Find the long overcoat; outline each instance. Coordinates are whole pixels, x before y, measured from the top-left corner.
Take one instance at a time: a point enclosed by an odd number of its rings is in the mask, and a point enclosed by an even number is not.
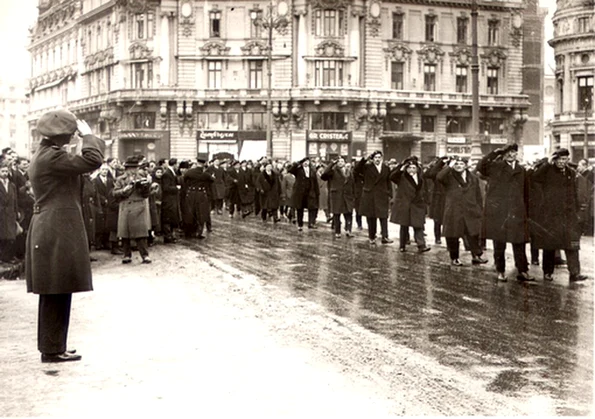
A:
[[[169,168],[165,168],[163,174],[161,183],[162,189],[162,197],[161,218],[162,224],[169,224],[176,227],[180,221],[180,206],[179,187],[178,189],[179,182],[177,176]]]
[[[82,179],[83,189],[82,210],[89,244],[95,244],[95,237],[97,230],[97,223],[102,221],[99,219],[102,218],[102,211],[98,192],[92,179],[87,175],[83,175]]]
[[[355,188],[353,174],[350,172],[344,174],[342,169],[335,164],[329,164],[325,169],[321,176],[322,179],[327,181],[328,185],[330,200],[330,212],[334,214],[341,214],[352,213],[354,208],[355,196]]]
[[[79,292],[92,290],[92,279],[88,244],[81,207],[82,192],[80,175],[95,170],[103,163],[103,141],[91,135],[85,135],[83,139],[81,155],[73,155],[44,138],[33,157],[28,171],[36,200],[27,239],[25,264],[27,291],[39,294],[55,294]]]
[[[17,223],[18,204],[17,195],[17,191],[14,183],[9,181],[8,184],[8,192],[0,182],[0,240],[15,240],[17,231],[16,223]]]
[[[114,197],[119,201],[118,228],[118,237],[125,238],[137,238],[148,237],[148,233],[151,228],[150,208],[149,207],[150,182],[137,183],[142,180],[146,180],[144,177],[134,172],[125,172],[124,175],[117,178],[114,186],[113,193]],[[129,190],[124,189],[131,183],[135,183],[134,188]]]
[[[328,185],[325,180],[321,178],[321,174],[317,169],[316,174],[318,183],[319,193],[319,202],[318,209],[326,211],[329,209],[329,196]]]
[[[202,225],[210,219],[210,210],[209,189],[214,184],[214,179],[211,173],[205,172],[204,168],[200,167],[196,167],[188,170],[183,175],[185,187],[185,194],[184,205],[182,209],[182,216],[184,224],[190,226]]]
[[[396,195],[393,201],[391,211],[390,222],[404,226],[409,226],[417,228],[423,228],[425,221],[427,206],[425,200],[424,182],[420,170],[418,173],[418,182],[416,184],[412,177],[405,171],[400,170],[400,165],[391,173],[390,180],[397,185]]]
[[[210,166],[206,171],[213,176],[214,180],[211,187],[213,200],[220,200],[225,198],[226,194],[226,187],[225,176],[226,174],[224,169],[220,167]]]
[[[292,203],[292,207],[296,209],[317,209],[319,204],[319,192],[317,176],[314,170],[310,168],[309,173],[309,177],[306,177],[304,169],[301,164],[294,163],[288,167],[288,172],[295,176],[295,181],[293,189]],[[306,202],[307,206],[304,206],[304,202]]]
[[[261,191],[260,195],[261,199],[261,209],[266,210],[276,210],[279,208],[281,200],[281,179],[279,174],[273,171],[269,175],[266,171],[262,171],[257,180],[257,188]]]
[[[255,189],[253,177],[254,177],[254,173],[252,169],[246,168],[247,169],[240,168],[237,180],[238,180],[237,187],[240,203],[245,205],[253,203],[255,198]]]
[[[291,206],[292,202],[293,190],[295,182],[295,176],[292,174],[287,172],[281,175],[281,205],[286,206]]]
[[[466,180],[463,180],[463,176],[451,168],[447,166],[440,171],[436,177],[436,183],[440,185],[443,190],[444,196],[444,208],[442,220],[443,236],[449,238],[457,238],[464,237],[466,234],[470,236],[479,236],[481,232],[482,222],[482,195],[477,177],[468,170],[466,170]]]
[[[499,153],[492,152],[482,158],[478,165],[477,169],[488,181],[485,200],[484,210],[483,227],[485,231],[485,238],[502,242],[517,243],[524,243],[528,241],[529,233],[527,211],[527,206],[529,186],[528,177],[524,168],[516,161],[514,169],[505,161],[496,159]]]
[[[99,203],[101,207],[101,214],[97,217],[96,228],[96,233],[108,233],[111,231],[117,231],[117,224],[118,204],[112,193],[114,182],[110,176],[106,176],[105,183],[99,175],[92,180],[99,196]]]
[[[445,202],[443,187],[441,183],[436,181],[437,175],[444,166],[444,162],[441,160],[437,160],[426,170],[422,176],[426,181],[426,185],[430,196],[428,213],[429,217],[441,224],[443,215]]]
[[[581,233],[579,223],[579,203],[577,194],[576,173],[572,168],[567,167],[563,170],[550,163],[546,163],[535,170],[531,179],[535,184],[535,189],[541,190],[542,203],[538,217],[531,220],[533,244],[538,248],[551,250],[560,249],[579,249]]]
[[[380,172],[372,162],[362,159],[354,166],[354,177],[359,175],[363,177],[362,193],[360,203],[359,212],[362,216],[378,218],[388,218],[389,203],[392,194],[390,178],[390,169],[383,162]]]

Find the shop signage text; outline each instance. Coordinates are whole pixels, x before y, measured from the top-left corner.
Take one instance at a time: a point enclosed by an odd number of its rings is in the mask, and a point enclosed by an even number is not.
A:
[[[307,133],[307,140],[310,141],[351,141],[351,131],[316,131],[308,130]]]
[[[238,131],[230,131],[208,130],[197,130],[197,136],[199,140],[237,140],[238,136]]]

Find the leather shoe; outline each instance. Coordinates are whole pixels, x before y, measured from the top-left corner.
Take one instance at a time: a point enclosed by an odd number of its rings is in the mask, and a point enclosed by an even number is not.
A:
[[[117,248],[112,248],[111,253],[111,254],[116,255],[122,255],[123,253],[123,251]]]
[[[122,259],[122,263],[124,264],[128,264],[132,262],[132,261],[131,257],[125,257]]]
[[[311,229],[318,229],[318,228],[317,226],[312,224],[313,225],[308,225],[308,228]]]
[[[407,251],[406,250],[404,247],[400,247],[402,248],[399,248],[399,251],[403,253]]]
[[[580,274],[576,275],[572,275],[569,277],[569,281],[571,282],[575,282],[584,281],[588,279],[589,278],[585,275]]]
[[[420,247],[418,250],[419,253],[422,253],[430,251],[432,249],[429,247]]]
[[[553,281],[553,275],[549,273],[545,273],[544,276],[544,281],[549,281],[549,282]]]
[[[522,272],[517,275],[517,280],[524,282],[530,282],[535,281],[535,278],[531,276],[528,272]]]
[[[58,363],[65,362],[78,361],[82,359],[82,356],[67,351],[60,354],[41,354],[41,363]]]
[[[374,239],[370,239],[369,241],[370,245],[376,245],[376,240]]]
[[[141,263],[145,264],[149,264],[153,262],[152,261],[149,257],[145,257],[143,258]]]
[[[457,266],[463,266],[463,263],[458,259],[453,259],[451,262],[452,265]]]
[[[499,272],[497,278],[498,281],[501,282],[507,282],[507,278],[503,272]]]
[[[474,256],[472,259],[472,263],[475,264],[484,264],[488,262],[488,260],[486,259],[484,259],[479,256]]]
[[[394,241],[386,237],[383,237],[381,241],[382,244],[390,244],[394,242]]]

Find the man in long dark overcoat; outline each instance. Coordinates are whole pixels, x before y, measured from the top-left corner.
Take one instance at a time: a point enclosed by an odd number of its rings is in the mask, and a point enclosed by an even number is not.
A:
[[[399,248],[402,253],[406,250],[406,244],[408,240],[408,231],[411,226],[414,231],[414,237],[420,253],[429,251],[430,249],[426,244],[424,234],[424,226],[427,207],[425,199],[425,192],[421,169],[416,158],[412,157],[406,159],[393,170],[390,176],[390,180],[397,185],[395,196],[392,203],[390,221],[400,225],[400,243]]]
[[[352,237],[352,222],[355,197],[355,187],[353,174],[346,168],[345,159],[341,157],[331,162],[325,169],[321,176],[321,179],[328,182],[329,197],[330,203],[330,211],[333,215],[333,224],[336,238],[341,237],[341,215],[343,215],[345,222],[345,231],[347,237]]]
[[[209,198],[211,187],[214,181],[213,175],[204,169],[205,160],[198,157],[196,166],[186,171],[183,176],[185,188],[185,193],[184,206],[182,209],[182,213],[184,225],[184,230],[186,238],[192,238],[196,237],[202,240],[205,236],[203,234],[205,223],[210,231],[210,216],[211,206]]]
[[[576,174],[572,168],[568,167],[569,153],[567,149],[561,148],[554,153],[551,162],[547,162],[536,168],[532,176],[532,180],[541,193],[541,204],[539,216],[532,219],[533,233],[535,246],[543,250],[543,264],[544,280],[552,281],[555,264],[555,251],[560,248],[565,251],[570,282],[584,281],[587,277],[581,274],[579,255],[581,231],[579,221],[579,213],[580,207],[577,193]]]
[[[252,213],[255,197],[254,174],[253,168],[248,167],[248,161],[244,160],[240,164],[240,168],[238,172],[238,183],[237,181],[238,192],[243,219]]]
[[[298,162],[292,163],[288,168],[288,172],[295,176],[295,181],[293,189],[292,206],[297,210],[297,217],[298,231],[303,231],[303,222],[304,210],[308,209],[308,229],[316,229],[315,222],[318,210],[319,198],[319,191],[318,182],[315,171],[311,166],[309,157],[306,157]]]
[[[93,136],[86,122],[78,121],[73,114],[65,110],[49,111],[41,116],[37,124],[37,130],[43,138],[31,162],[29,174],[35,197],[34,213],[28,233],[26,260],[26,279],[27,291],[39,294],[38,345],[42,362],[61,362],[78,360],[82,357],[66,348],[72,293],[92,290],[92,280],[89,251],[81,206],[81,175],[95,170],[102,165],[104,143],[98,138]],[[81,155],[72,155],[61,148],[69,142],[77,130],[83,136]]]
[[[387,244],[394,242],[388,238],[388,215],[389,203],[392,193],[392,189],[390,179],[390,170],[387,165],[383,163],[383,156],[381,151],[374,151],[367,159],[363,158],[354,166],[354,176],[362,176],[363,180],[362,193],[360,203],[359,213],[367,218],[368,230],[370,244],[375,244],[377,228],[377,220],[380,220],[382,239],[382,243]]]
[[[494,259],[499,281],[505,282],[507,279],[505,275],[505,251],[507,243],[512,243],[515,263],[518,273],[517,278],[521,281],[533,281],[534,279],[528,272],[528,264],[525,247],[529,239],[528,218],[527,206],[529,187],[528,177],[525,170],[517,160],[518,148],[517,144],[511,144],[502,149],[497,149],[482,158],[476,169],[488,180],[484,211],[484,218],[485,238],[493,240],[494,248]]]
[[[212,163],[206,170],[208,173],[212,175],[214,180],[211,187],[211,198],[212,196],[211,205],[211,209],[216,211],[218,215],[222,214],[223,202],[225,195],[226,184],[225,183],[225,171],[221,164],[219,159],[215,158]]]
[[[177,241],[174,230],[180,224],[180,203],[179,190],[181,187],[176,171],[178,162],[176,158],[171,158],[164,166],[164,173],[162,179],[162,196],[161,219],[164,238],[164,243],[174,243]]]

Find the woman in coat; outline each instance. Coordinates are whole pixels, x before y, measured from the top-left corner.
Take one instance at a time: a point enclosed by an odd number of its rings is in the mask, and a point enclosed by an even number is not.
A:
[[[244,218],[251,214],[253,210],[255,195],[254,181],[253,180],[254,173],[252,169],[248,167],[248,162],[244,159],[240,164],[240,168],[238,172],[237,182],[238,192],[242,214],[242,218]]]
[[[330,211],[333,215],[333,225],[336,239],[341,237],[341,215],[343,215],[345,222],[345,231],[347,237],[352,237],[352,217],[355,199],[354,182],[353,174],[346,166],[344,158],[340,157],[328,165],[320,177],[328,183],[330,199]]]
[[[443,159],[436,162],[436,167],[440,170],[436,177],[436,181],[444,193],[443,229],[452,264],[460,267],[462,263],[459,258],[459,238],[466,237],[471,251],[473,264],[480,264],[487,263],[486,259],[481,258],[482,252],[479,239],[482,223],[482,198],[478,178],[467,169],[468,160],[458,157],[452,159],[448,167]]]
[[[125,171],[123,175],[117,178],[115,184],[113,192],[114,197],[119,201],[118,234],[122,239],[124,254],[122,261],[123,264],[128,264],[132,262],[131,239],[135,239],[143,263],[151,263],[148,251],[148,233],[151,227],[150,211],[148,199],[150,193],[151,181],[140,173],[138,169],[139,165],[139,160],[135,157],[129,157],[125,163]]]
[[[421,169],[415,157],[410,157],[397,166],[390,176],[390,180],[397,185],[397,190],[391,210],[390,222],[400,225],[400,251],[404,252],[406,248],[408,233],[408,228],[412,227],[414,231],[414,237],[420,253],[431,250],[426,245],[423,230],[427,208],[424,197],[424,193],[423,180],[421,174]]]
[[[261,199],[261,217],[264,223],[267,219],[267,215],[273,217],[274,224],[275,223],[279,222],[278,209],[280,205],[281,187],[281,183],[280,176],[273,169],[272,163],[266,162],[264,168],[257,179],[256,189],[258,189]]]

